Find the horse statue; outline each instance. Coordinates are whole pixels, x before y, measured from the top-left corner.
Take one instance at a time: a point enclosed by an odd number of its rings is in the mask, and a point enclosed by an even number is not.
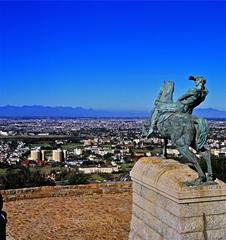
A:
[[[177,148],[180,154],[194,166],[198,173],[198,178],[191,182],[187,182],[187,185],[191,186],[195,186],[203,184],[214,184],[214,178],[211,163],[211,156],[209,150],[205,146],[207,140],[208,130],[208,121],[194,116],[192,114],[193,109],[200,104],[204,100],[208,93],[208,91],[205,86],[206,80],[202,77],[195,77],[191,76],[189,79],[195,81],[195,87],[182,96],[175,102],[173,102],[174,83],[171,81],[165,81],[155,102],[155,108],[152,114],[150,127],[146,137],[150,138],[156,129],[165,140],[165,145],[163,151],[165,156],[167,156],[167,152],[166,147],[168,140],[171,140],[172,144]],[[206,162],[208,170],[208,175],[206,176],[198,162],[198,158],[195,153],[191,149],[195,150]]]

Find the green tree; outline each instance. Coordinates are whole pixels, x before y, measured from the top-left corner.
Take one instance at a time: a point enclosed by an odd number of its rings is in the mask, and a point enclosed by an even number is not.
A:
[[[226,182],[226,158],[222,157],[211,156],[213,157],[211,157],[213,172],[216,177],[217,178],[225,182]],[[207,172],[207,168],[206,163],[204,159],[202,159],[200,160],[200,164],[203,170]]]
[[[68,184],[71,185],[87,184],[89,183],[89,177],[88,175],[78,171],[75,171],[71,173],[68,179]]]
[[[38,171],[31,172],[29,168],[21,167],[23,168],[17,169],[9,169],[5,175],[0,177],[0,182],[2,190],[3,189],[13,189],[18,188],[44,186],[55,185],[55,183],[53,180],[46,178]]]

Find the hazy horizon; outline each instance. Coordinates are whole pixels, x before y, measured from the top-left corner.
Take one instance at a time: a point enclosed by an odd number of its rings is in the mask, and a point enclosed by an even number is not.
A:
[[[146,112],[150,112],[156,107],[154,106],[149,107],[146,109],[130,109],[110,108],[106,108],[100,109],[102,108],[92,108],[90,107],[86,108],[82,106],[78,106],[60,105],[44,105],[40,104],[22,105],[11,105],[9,104],[5,105],[1,105],[0,103],[0,108],[5,108],[9,107],[16,108],[33,108],[37,107],[44,108],[55,108],[74,109],[99,111],[114,112],[139,112],[143,113]],[[193,110],[214,110],[226,112],[226,110],[212,107],[197,107]]]

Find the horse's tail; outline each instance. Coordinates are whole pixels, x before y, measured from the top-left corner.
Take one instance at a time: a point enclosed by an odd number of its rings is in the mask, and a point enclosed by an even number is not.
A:
[[[195,144],[197,150],[199,150],[203,148],[206,143],[208,134],[208,121],[206,119],[196,118],[197,117],[193,118],[195,125],[196,129],[196,133]]]

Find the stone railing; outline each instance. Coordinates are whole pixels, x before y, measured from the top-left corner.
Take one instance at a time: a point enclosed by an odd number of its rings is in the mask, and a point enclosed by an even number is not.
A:
[[[49,186],[30,188],[17,189],[3,190],[0,191],[4,198],[4,201],[11,201],[27,199],[41,198],[50,197],[56,197],[80,195],[84,195],[101,194],[113,193],[132,192],[132,183],[130,182],[118,182],[114,183],[103,183],[83,185],[79,185],[57,186]]]

